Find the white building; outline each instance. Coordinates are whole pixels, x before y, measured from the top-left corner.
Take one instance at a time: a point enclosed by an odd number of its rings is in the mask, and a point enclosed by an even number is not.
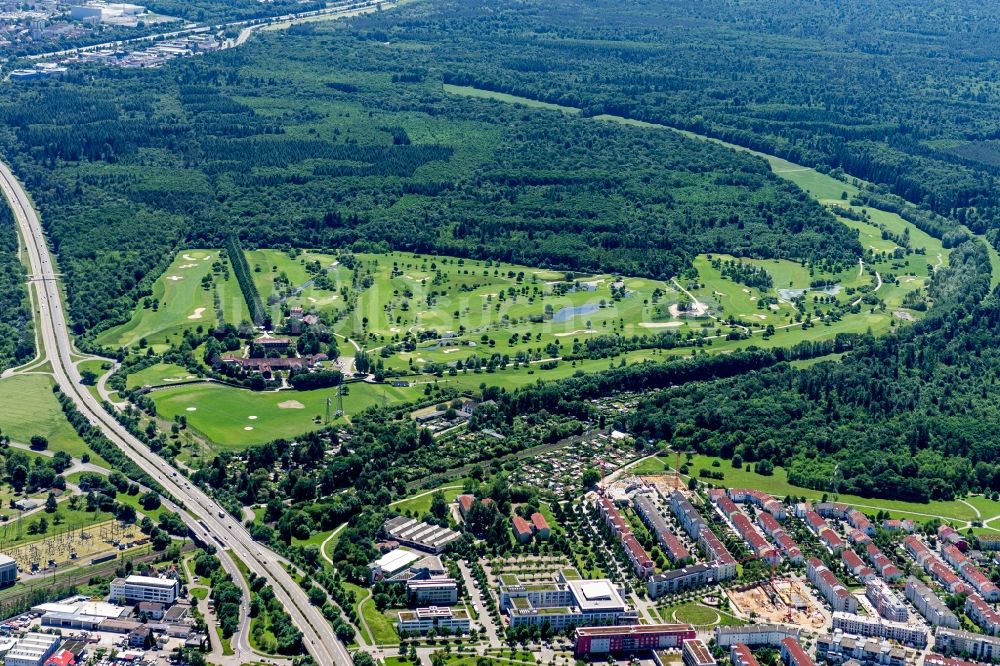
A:
[[[60,643],[60,638],[54,635],[31,632],[22,637],[6,655],[4,659],[5,666],[41,666],[57,649]]]
[[[898,622],[905,622],[908,618],[908,612],[905,604],[882,579],[874,578],[866,581],[866,596],[883,618]]]
[[[451,578],[431,578],[431,579],[407,581],[407,595],[414,604],[453,604],[458,602],[458,590],[457,581]]]
[[[175,579],[157,578],[145,576],[132,575],[125,579],[116,579],[111,583],[109,599],[121,603],[137,603],[145,601],[172,604],[176,601],[179,593],[179,582]]]
[[[903,644],[922,648],[928,645],[928,631],[926,627],[915,623],[895,622],[876,617],[864,616],[838,611],[833,613],[833,630],[841,629],[844,633],[868,637],[876,637],[890,639]]]
[[[513,576],[501,580],[500,593],[500,608],[507,610],[511,626],[548,624],[551,628],[558,631],[572,625],[584,626],[628,624],[638,624],[638,612],[626,603],[622,592],[607,579],[587,580],[566,578],[561,572],[553,583],[524,585]]]
[[[425,634],[433,628],[437,631],[444,630],[450,633],[468,633],[471,622],[466,610],[432,606],[411,611],[400,611],[398,615],[397,630],[401,635],[404,631],[408,634]]]

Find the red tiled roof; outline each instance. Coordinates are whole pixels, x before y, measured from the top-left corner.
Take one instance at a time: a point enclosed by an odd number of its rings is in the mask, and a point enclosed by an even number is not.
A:
[[[535,512],[530,516],[532,524],[536,530],[548,530],[549,528],[548,524],[543,515],[539,512]]]
[[[515,515],[512,519],[513,526],[516,533],[520,536],[532,534],[530,525],[524,519],[519,516]]]

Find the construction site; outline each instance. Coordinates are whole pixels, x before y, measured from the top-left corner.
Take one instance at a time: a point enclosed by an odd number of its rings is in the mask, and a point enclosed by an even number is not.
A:
[[[819,629],[827,626],[828,620],[823,614],[821,605],[814,600],[804,583],[794,578],[780,577],[747,586],[737,586],[726,591],[733,608],[743,617],[755,617],[756,621],[767,623],[780,623]]]
[[[79,528],[69,528],[33,542],[6,549],[6,554],[15,560],[23,578],[58,568],[70,563],[95,564],[106,559],[112,559],[120,552],[136,546],[144,545],[149,540],[134,525],[114,520],[110,520]]]

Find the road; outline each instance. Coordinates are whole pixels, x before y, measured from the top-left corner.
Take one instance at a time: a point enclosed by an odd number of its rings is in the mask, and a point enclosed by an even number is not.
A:
[[[178,475],[169,464],[132,435],[101,407],[99,402],[81,383],[81,378],[71,356],[73,351],[57,276],[44,238],[40,220],[26,192],[6,164],[0,163],[0,187],[11,206],[28,254],[34,308],[43,349],[52,366],[54,376],[59,386],[83,415],[182,506],[180,514],[194,533],[207,542],[221,546],[219,556],[227,570],[238,579],[241,575],[224,549],[239,557],[252,572],[268,580],[274,593],[302,633],[305,647],[319,664],[351,664],[352,660],[344,645],[338,640],[331,626],[284,567],[286,561],[253,540],[242,524],[231,517],[210,497]]]

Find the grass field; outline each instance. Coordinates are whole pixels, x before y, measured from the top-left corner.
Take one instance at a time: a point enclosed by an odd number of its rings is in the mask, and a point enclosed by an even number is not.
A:
[[[705,469],[724,472],[725,479],[721,481],[713,480],[713,484],[725,487],[745,487],[758,489],[780,498],[790,495],[804,496],[813,500],[821,499],[824,492],[795,486],[788,482],[786,469],[776,466],[772,476],[763,476],[753,471],[747,471],[745,465],[735,470],[729,461],[709,456],[694,455],[689,466],[691,474],[697,477],[698,470]],[[883,509],[900,518],[910,518],[918,522],[925,522],[935,517],[957,521],[961,524],[978,519],[974,508],[960,500],[936,501],[925,504],[893,500],[870,498],[841,494],[837,500],[858,507],[869,513]],[[630,471],[638,475],[665,474],[673,470],[673,459],[665,458],[648,458]],[[984,519],[1000,514],[1000,503],[980,497],[968,500],[977,508]],[[711,466],[714,461],[719,461],[720,466],[715,469]]]
[[[158,363],[136,373],[128,375],[126,385],[129,388],[144,386],[168,385],[177,382],[196,379],[198,377],[192,374],[185,368],[174,364]]]
[[[28,443],[32,435],[41,435],[49,440],[48,451],[65,451],[75,458],[80,458],[84,453],[89,454],[94,463],[107,465],[104,461],[91,451],[79,437],[64,416],[58,402],[52,392],[53,381],[50,377],[39,375],[21,375],[0,379],[0,430],[14,441]]]
[[[213,274],[212,267],[219,257],[218,250],[187,250],[177,255],[166,271],[154,284],[152,298],[158,300],[158,307],[140,305],[129,322],[105,331],[96,338],[97,343],[113,348],[136,345],[143,338],[158,351],[166,349],[169,342],[178,342],[184,329],[195,329],[199,324],[213,326],[217,321],[212,290],[217,291],[221,308],[227,322],[238,323],[249,318],[244,300],[231,270],[227,281],[221,274]],[[214,287],[206,289],[201,280],[211,275]]]
[[[450,481],[436,489],[429,491],[422,491],[413,497],[403,499],[392,503],[392,508],[397,511],[404,513],[414,512],[419,517],[429,510],[431,505],[433,494],[438,490],[442,491],[447,502],[453,502],[458,495],[463,493],[463,485],[464,479],[459,479],[454,481]]]
[[[213,384],[195,384],[166,389],[152,393],[159,413],[163,418],[170,419],[178,415],[185,415],[191,428],[204,435],[221,448],[236,450],[251,444],[266,442],[279,437],[288,437],[322,427],[326,411],[326,399],[331,396],[334,400],[332,410],[336,408],[335,390],[254,392]],[[358,383],[350,385],[348,395],[343,397],[345,410],[348,414],[355,413],[383,399],[393,402],[414,400],[423,394],[421,387],[399,388],[370,384]]]

